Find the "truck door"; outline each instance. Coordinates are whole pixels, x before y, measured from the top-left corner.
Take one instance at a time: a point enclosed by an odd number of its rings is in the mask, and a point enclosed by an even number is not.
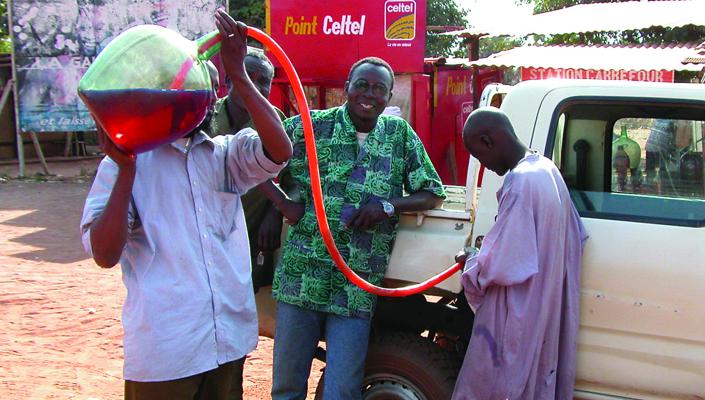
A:
[[[578,352],[577,398],[587,398],[596,393],[633,398],[703,398],[705,391],[705,184],[703,178],[703,128],[705,121],[705,95],[692,91],[683,92],[682,97],[690,100],[663,100],[668,96],[679,95],[675,89],[618,98],[606,98],[605,91],[582,88],[579,97],[557,92],[550,93],[543,101],[532,141],[532,148],[541,149],[556,162],[563,175],[590,237],[586,245],[582,269],[581,319]]]

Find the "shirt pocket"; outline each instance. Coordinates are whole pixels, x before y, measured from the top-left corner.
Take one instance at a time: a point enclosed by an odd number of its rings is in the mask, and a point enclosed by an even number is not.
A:
[[[236,193],[220,191],[214,191],[212,197],[212,209],[209,215],[211,225],[215,234],[222,240],[226,240],[231,233],[237,228],[237,213],[240,201],[240,196]]]

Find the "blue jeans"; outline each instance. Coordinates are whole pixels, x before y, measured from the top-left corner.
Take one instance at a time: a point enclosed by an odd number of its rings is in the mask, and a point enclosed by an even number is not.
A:
[[[285,303],[277,302],[277,311],[274,350],[272,400],[305,400],[307,395],[307,383],[315,350],[323,332],[326,339],[326,364],[323,396],[325,400],[353,400],[361,398],[363,376],[369,338],[370,319],[345,317],[323,312],[312,311]]]

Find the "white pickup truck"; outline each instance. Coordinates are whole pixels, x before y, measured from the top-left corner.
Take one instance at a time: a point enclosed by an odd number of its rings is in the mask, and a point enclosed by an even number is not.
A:
[[[582,296],[575,399],[705,399],[705,202],[703,172],[703,138],[705,134],[705,87],[701,85],[590,81],[548,80],[524,82],[512,87],[500,107],[508,114],[521,140],[554,161],[562,173],[590,237],[585,248],[582,269]],[[374,320],[366,371],[364,399],[417,399],[440,400],[450,398],[473,324],[473,314],[463,296],[458,273],[427,293],[400,299],[380,298]],[[447,186],[449,196],[442,208],[418,214],[403,215],[386,277],[387,286],[399,286],[424,280],[452,264],[454,254],[468,241],[479,244],[494,222],[498,206],[495,193],[502,184],[502,178],[487,170],[478,188],[479,165],[472,158],[466,187]],[[262,334],[274,337],[272,290],[264,287],[257,294]]]

